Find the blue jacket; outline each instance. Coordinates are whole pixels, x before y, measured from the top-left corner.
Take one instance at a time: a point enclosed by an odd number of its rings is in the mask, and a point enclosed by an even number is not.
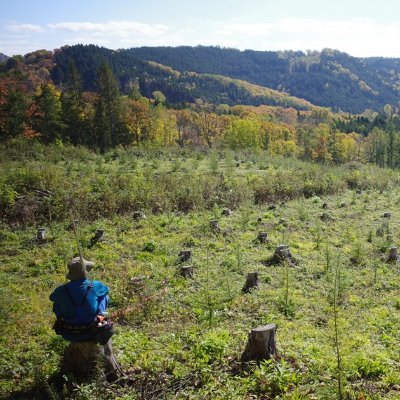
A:
[[[50,294],[50,299],[53,303],[53,311],[56,315],[58,319],[62,319],[67,323],[73,325],[89,325],[96,320],[96,316],[104,313],[108,304],[108,295],[109,291],[108,287],[99,281],[91,281],[87,279],[82,279],[75,281],[71,281],[64,285],[58,287]],[[61,335],[66,339],[72,341],[80,341],[93,340],[92,333],[73,334],[66,332]],[[68,294],[70,294],[75,303],[75,305]],[[86,295],[86,301],[82,302]],[[93,286],[88,290],[90,284]],[[67,293],[64,286],[68,289]]]

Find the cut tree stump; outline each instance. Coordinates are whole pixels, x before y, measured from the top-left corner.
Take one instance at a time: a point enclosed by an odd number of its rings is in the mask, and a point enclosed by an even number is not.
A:
[[[383,218],[385,218],[390,219],[391,217],[391,213],[390,212],[386,212],[383,214]]]
[[[396,247],[392,246],[389,250],[388,262],[398,262],[399,260],[398,252]]]
[[[39,228],[37,232],[36,240],[40,243],[43,243],[45,240],[45,228]]]
[[[191,250],[181,250],[178,255],[179,259],[178,260],[179,263],[182,263],[190,260],[192,255]]]
[[[291,253],[291,252],[288,245],[282,244],[277,246],[274,255],[267,262],[267,264],[278,264],[287,261],[291,266],[295,266],[297,264],[296,261]]]
[[[211,220],[209,224],[211,229],[211,230],[216,231],[218,231],[220,229],[219,225],[219,221],[217,220]]]
[[[193,278],[193,266],[191,265],[187,265],[185,266],[181,266],[180,269],[180,275],[186,278]]]
[[[136,221],[138,221],[146,218],[145,214],[143,212],[139,211],[135,211],[134,213],[133,211],[132,218]]]
[[[223,209],[221,214],[223,215],[221,216],[231,216],[233,213],[233,211],[228,208],[224,208],[226,209]]]
[[[248,273],[244,287],[242,288],[242,292],[245,293],[247,293],[251,291],[249,290],[256,289],[257,289],[259,284],[258,273],[259,272],[250,272],[252,273]]]
[[[89,243],[88,248],[94,247],[93,246],[104,238],[104,229],[97,229],[94,236],[91,238]]]
[[[267,325],[258,327],[250,330],[248,337],[248,341],[245,349],[241,357],[241,362],[244,363],[251,361],[255,361],[259,362],[263,360],[267,360],[277,355],[276,342],[276,324],[272,323]]]
[[[104,235],[104,229],[97,229],[95,233],[95,234],[94,238],[98,241],[102,239],[103,239]]]
[[[257,240],[261,243],[267,243],[268,239],[267,238],[267,233],[265,232],[259,232],[257,238]]]
[[[110,338],[106,345],[102,346],[95,342],[70,342],[69,346],[65,349],[61,367],[61,375],[72,374],[78,381],[86,381],[91,379],[99,371],[98,367],[102,365],[107,381],[115,381],[123,373],[121,368],[115,358],[112,347],[112,342]]]

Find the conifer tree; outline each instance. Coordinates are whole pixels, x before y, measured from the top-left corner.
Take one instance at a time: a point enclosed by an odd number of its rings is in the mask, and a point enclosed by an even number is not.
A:
[[[62,123],[61,112],[61,106],[60,97],[53,84],[46,84],[41,86],[41,90],[39,95],[37,95],[35,101],[36,111],[32,119],[32,124],[34,129],[41,134],[42,138],[47,142],[51,142],[57,139],[61,139],[63,135],[63,130],[66,126]]]
[[[71,61],[69,65],[69,68],[67,76],[67,80],[64,86],[64,90],[61,97],[62,117],[66,127],[64,134],[67,139],[76,145],[85,143],[85,129],[84,104],[82,94],[82,85],[81,78],[75,64]]]
[[[95,119],[94,123],[95,127],[96,143],[97,147],[103,152],[110,148],[123,143],[126,141],[121,114],[121,104],[119,91],[117,83],[112,71],[108,65],[104,63],[99,68],[97,84],[98,90],[98,96],[95,105]]]

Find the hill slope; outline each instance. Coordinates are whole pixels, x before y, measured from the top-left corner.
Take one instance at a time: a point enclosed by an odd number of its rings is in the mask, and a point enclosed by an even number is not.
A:
[[[69,66],[70,60],[74,61],[82,77],[84,89],[96,91],[96,74],[101,63],[105,61],[112,69],[120,84],[122,91],[127,93],[133,85],[139,86],[141,93],[149,98],[154,91],[163,91],[169,103],[194,102],[197,98],[209,103],[234,105],[238,104],[253,105],[257,106],[262,104],[275,106],[290,107],[300,110],[309,110],[314,107],[310,102],[291,96],[286,93],[246,82],[242,80],[234,79],[215,74],[203,74],[185,71],[180,72],[162,64],[140,58],[133,55],[128,51],[124,50],[113,51],[95,46],[83,46],[79,45],[65,48],[55,54],[55,65],[52,75],[53,81],[57,84],[64,82]]]
[[[169,66],[180,71],[189,70],[201,73],[214,73],[245,80],[263,86],[285,91],[294,96],[306,99],[314,104],[332,107],[335,111],[340,109],[351,112],[361,112],[367,108],[378,110],[386,104],[398,104],[400,89],[400,59],[370,58],[357,58],[341,52],[332,50],[305,53],[288,51],[284,52],[266,52],[248,50],[244,51],[198,46],[200,47],[162,47],[154,48],[146,47],[127,50],[128,55],[145,60],[152,60]]]
[[[261,86],[286,92],[290,95],[305,99],[313,104],[331,107],[334,111],[341,110],[358,113],[368,109],[379,110],[386,104],[398,105],[400,91],[400,59],[370,58],[357,58],[335,50],[325,50],[321,52],[275,52],[227,49],[201,46],[195,47],[184,46],[180,47],[145,47],[114,51],[94,46],[73,46],[62,50],[57,57],[58,64],[62,65],[66,57],[71,57],[79,64],[84,76],[85,83],[90,86],[94,81],[92,61],[104,59],[111,65],[123,85],[127,83],[132,76],[132,71],[145,72],[144,62],[151,61],[168,66],[180,72],[191,71],[203,74],[216,74],[247,81]]]

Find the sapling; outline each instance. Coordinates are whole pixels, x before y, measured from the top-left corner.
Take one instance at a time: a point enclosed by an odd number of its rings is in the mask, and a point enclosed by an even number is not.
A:
[[[373,285],[376,285],[377,281],[377,272],[379,267],[379,263],[375,261],[373,264]]]
[[[218,153],[214,150],[210,152],[209,161],[210,171],[214,174],[216,174],[218,172],[219,162],[218,157]]]
[[[330,271],[331,265],[331,254],[329,246],[329,242],[328,241],[326,242],[325,257],[326,262],[325,267],[325,273],[328,273]]]
[[[209,328],[211,328],[213,319],[214,307],[213,301],[211,297],[210,286],[209,265],[209,250],[207,246],[206,259],[206,301],[208,309],[208,318]]]
[[[319,250],[321,242],[321,228],[319,224],[317,224],[316,229],[315,246],[315,250]]]
[[[284,263],[284,313],[285,317],[288,317],[289,315],[289,264],[286,260]]]
[[[340,349],[339,334],[338,320],[339,315],[338,302],[340,282],[340,259],[341,253],[339,253],[335,270],[334,279],[333,307],[334,327],[334,342],[336,357],[337,370],[338,386],[337,391],[338,399],[341,400],[343,399],[342,369],[341,348]]]

